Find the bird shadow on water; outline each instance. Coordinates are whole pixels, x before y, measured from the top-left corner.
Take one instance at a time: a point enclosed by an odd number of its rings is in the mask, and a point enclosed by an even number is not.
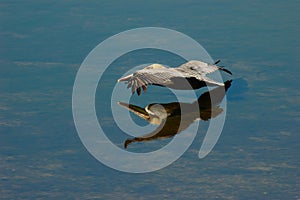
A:
[[[207,121],[212,118],[214,118],[221,114],[223,110],[220,105],[228,90],[231,86],[232,80],[227,80],[229,81],[224,82],[224,86],[220,86],[210,91],[205,92],[199,96],[197,100],[191,103],[178,102],[162,103],[153,103],[149,104],[144,108],[136,105],[118,102],[119,105],[127,109],[139,117],[145,120],[151,124],[157,125],[157,128],[149,133],[139,137],[128,138],[124,143],[124,148],[127,148],[129,144],[140,142],[147,142],[155,140],[162,139],[170,138],[183,131],[196,121],[200,120]]]

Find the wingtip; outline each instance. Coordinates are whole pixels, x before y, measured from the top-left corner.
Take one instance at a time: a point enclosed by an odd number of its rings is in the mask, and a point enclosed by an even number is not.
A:
[[[124,143],[124,149],[127,149],[128,145],[134,141],[133,139],[127,139]]]
[[[232,72],[231,71],[227,69],[222,66],[220,66],[219,69],[231,75],[232,75]]]
[[[222,61],[220,60],[216,60],[218,61],[215,61],[214,65],[215,63],[215,65],[219,63],[220,62]]]
[[[223,71],[227,72],[228,74],[232,75],[232,72],[227,69],[223,68]]]
[[[128,81],[132,78],[132,74],[129,75],[124,77],[123,77],[119,79],[118,78],[118,82],[124,81]]]

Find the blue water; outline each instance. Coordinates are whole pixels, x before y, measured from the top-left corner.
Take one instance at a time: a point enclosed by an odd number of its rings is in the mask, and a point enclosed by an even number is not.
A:
[[[299,62],[300,45],[299,1],[257,1],[176,1],[104,1],[93,2],[79,1],[54,1],[44,2],[34,0],[30,1],[0,1],[0,147],[0,199],[171,199],[300,199],[300,164],[299,125],[300,121]],[[190,36],[202,44],[215,60],[219,59],[233,72],[235,80],[228,93],[228,100],[226,121],[221,137],[213,150],[206,158],[199,160],[197,156],[200,145],[202,125],[193,144],[181,158],[169,166],[161,170],[145,174],[129,174],[110,169],[91,156],[82,144],[77,134],[72,115],[72,91],[76,73],[87,54],[98,44],[106,38],[125,30],[146,26],[164,27],[179,31]],[[150,62],[163,60],[171,65],[175,65],[181,62],[180,58],[164,53],[147,51],[138,56],[130,55],[118,61],[128,67],[149,58]],[[113,122],[105,100],[97,93],[97,108],[100,120],[108,131],[119,133]],[[163,101],[172,100],[165,96],[153,96],[154,90],[163,93],[163,88],[152,88],[139,100],[136,96],[131,100],[143,106],[147,105],[147,100],[156,101],[161,97]],[[120,75],[118,70],[107,71],[109,80],[103,86],[108,92]],[[148,148],[146,144],[133,144],[132,148],[139,149]],[[125,138],[111,138],[120,146]],[[165,144],[165,140],[150,143],[156,145]],[[203,129],[208,125],[203,122]]]

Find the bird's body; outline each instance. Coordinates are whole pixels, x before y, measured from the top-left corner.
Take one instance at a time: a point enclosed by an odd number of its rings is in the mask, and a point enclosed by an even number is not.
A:
[[[173,89],[185,90],[194,89],[198,89],[207,85],[218,86],[224,86],[224,84],[213,80],[207,77],[205,75],[214,72],[218,70],[222,70],[226,72],[232,74],[228,70],[216,65],[217,61],[215,64],[209,64],[201,61],[193,60],[179,66],[175,68],[169,68],[164,66],[160,64],[154,64],[150,65],[127,76],[119,79],[117,82],[126,81],[129,89],[131,87],[133,93],[136,91],[140,96],[142,88],[146,92],[146,85],[154,85],[166,87]]]

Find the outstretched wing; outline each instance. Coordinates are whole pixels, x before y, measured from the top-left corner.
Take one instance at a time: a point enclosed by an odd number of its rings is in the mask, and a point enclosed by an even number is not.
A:
[[[139,96],[141,93],[141,89],[143,89],[145,93],[147,85],[154,85],[165,86],[172,83],[173,82],[169,79],[175,75],[173,74],[180,74],[173,69],[171,68],[166,68],[164,69],[145,69],[139,70],[132,74],[123,78],[119,79],[118,82],[123,81],[127,81],[127,87],[130,88],[130,86],[133,94],[136,91]]]
[[[123,81],[127,81],[127,87],[131,89],[133,94],[136,91],[139,96],[142,89],[146,91],[148,85],[153,85],[164,86],[169,87],[175,89],[186,89],[185,86],[184,81],[188,80],[188,81],[192,86],[192,88],[197,89],[206,85],[213,85],[224,86],[224,84],[212,80],[205,76],[206,74],[211,73],[217,70],[222,70],[226,72],[231,74],[231,72],[225,69],[214,64],[210,64],[200,61],[192,60],[176,68],[167,68],[159,64],[154,64],[147,67],[132,74],[125,77],[119,79],[118,82]]]

